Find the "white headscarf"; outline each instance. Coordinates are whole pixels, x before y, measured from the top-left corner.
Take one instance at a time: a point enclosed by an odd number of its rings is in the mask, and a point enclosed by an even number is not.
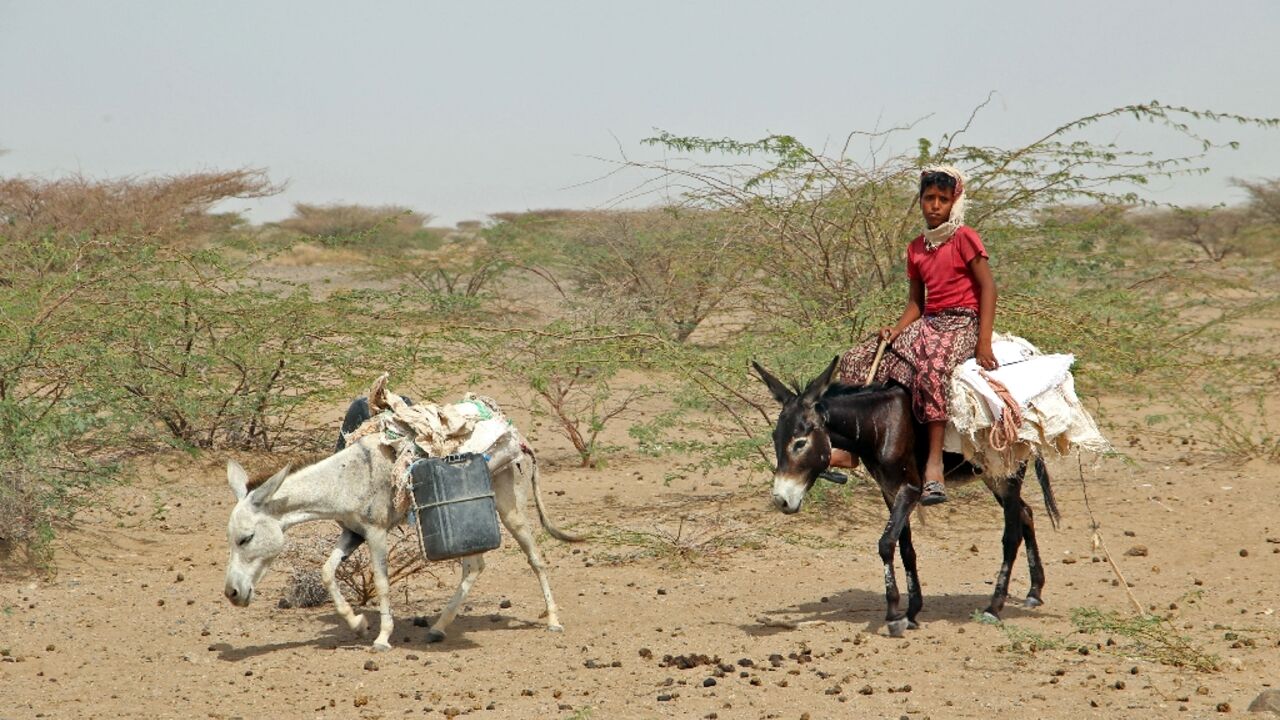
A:
[[[964,223],[964,215],[966,203],[966,197],[964,193],[964,178],[959,169],[949,165],[932,165],[924,168],[921,174],[939,172],[949,175],[956,180],[955,200],[951,208],[948,220],[931,229],[926,226],[923,233],[927,250],[931,251],[946,243]]]

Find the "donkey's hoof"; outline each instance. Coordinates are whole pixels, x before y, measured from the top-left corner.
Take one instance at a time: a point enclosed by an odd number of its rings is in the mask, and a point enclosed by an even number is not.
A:
[[[906,629],[911,630],[916,630],[920,628],[920,625],[913,619],[908,618],[907,623]]]
[[[562,633],[564,630],[563,626],[559,624],[552,624],[547,626],[547,631],[554,633]]]
[[[367,631],[369,626],[368,619],[362,615],[350,626],[353,632],[362,637]]]
[[[443,631],[432,629],[427,632],[426,639],[427,643],[439,643],[446,639],[446,635]]]
[[[898,620],[890,621],[886,623],[887,630],[890,637],[897,638],[903,638],[909,622],[906,618]]]
[[[997,614],[990,610],[985,610],[979,618],[981,622],[993,624],[998,624],[1002,622]]]
[[[386,652],[391,650],[391,645],[386,642],[376,642],[372,645],[371,650],[376,653]]]
[[[1025,608],[1036,608],[1041,606],[1045,603],[1040,598],[1028,595],[1025,599],[1023,604]]]

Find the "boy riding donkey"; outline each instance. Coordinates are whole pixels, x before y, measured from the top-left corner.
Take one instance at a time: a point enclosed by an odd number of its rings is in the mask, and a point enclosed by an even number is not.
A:
[[[877,337],[849,350],[840,358],[839,371],[842,381],[853,384],[893,380],[910,389],[914,416],[928,428],[929,451],[924,473],[921,504],[932,505],[946,501],[942,456],[952,370],[971,357],[986,371],[998,366],[991,347],[997,292],[985,248],[978,234],[964,223],[965,198],[963,175],[952,166],[929,166],[921,172],[918,199],[925,222],[925,229],[907,247],[907,272],[910,283],[907,304],[895,325],[882,327]],[[858,459],[843,450],[832,448],[831,466],[853,468]],[[867,378],[881,344],[887,344],[873,378]]]

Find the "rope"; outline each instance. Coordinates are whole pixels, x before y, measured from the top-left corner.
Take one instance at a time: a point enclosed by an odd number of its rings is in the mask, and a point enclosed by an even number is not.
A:
[[[1093,532],[1091,541],[1094,551],[1101,549],[1106,560],[1139,616],[1147,616],[1142,604],[1131,590],[1128,582],[1110,553],[1102,536],[1101,527],[1092,510],[1083,473],[1082,458],[1077,452],[1078,467],[1084,502]]]
[[[1004,404],[1004,409],[999,418],[994,422],[989,431],[988,442],[992,449],[1002,453],[1007,452],[1018,439],[1018,431],[1022,424],[1023,418],[1020,404],[1011,394],[1007,387],[984,370],[979,369],[979,373],[987,382]]]

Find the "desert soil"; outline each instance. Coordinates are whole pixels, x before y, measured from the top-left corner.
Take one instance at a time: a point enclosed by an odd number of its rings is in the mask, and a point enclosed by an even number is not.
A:
[[[444,643],[428,644],[420,621],[439,613],[458,579],[457,563],[442,563],[393,587],[393,650],[377,654],[339,620],[331,606],[279,609],[290,572],[279,564],[260,584],[252,606],[236,609],[222,596],[228,514],[233,505],[222,454],[151,456],[139,461],[135,482],[115,488],[61,532],[54,576],[0,575],[0,718],[371,718],[472,716],[483,718],[1067,718],[1213,717],[1242,712],[1260,692],[1280,683],[1280,530],[1274,464],[1224,464],[1195,446],[1144,433],[1139,411],[1109,398],[1103,427],[1124,455],[1079,467],[1074,457],[1049,463],[1065,522],[1053,530],[1034,482],[1023,492],[1035,510],[1048,579],[1044,608],[1021,607],[1029,582],[1021,556],[1015,568],[1004,628],[973,618],[987,603],[1001,555],[1001,512],[982,486],[957,488],[948,504],[913,519],[926,603],[920,628],[894,640],[885,631],[882,568],[874,548],[887,514],[873,486],[864,482],[787,517],[769,507],[767,476],[718,471],[670,478],[681,459],[614,452],[603,469],[579,469],[565,440],[521,417],[543,459],[543,488],[553,520],[596,538],[573,546],[541,536],[565,632],[547,632],[538,587],[515,544],[505,536]],[[1086,607],[1132,617],[1131,599],[1094,543],[1089,508],[1135,599],[1202,651],[1218,658],[1221,670],[1206,672],[1150,660],[1121,632],[1076,632],[1071,610]],[[270,473],[286,458],[238,456],[253,472]],[[315,523],[298,531],[333,538],[333,526]],[[605,441],[632,446],[621,428]],[[324,411],[336,431],[343,407]],[[377,610],[362,609],[376,627]]]
[[[606,469],[582,470],[545,429],[545,492],[553,515],[569,527],[596,532],[601,539],[573,546],[542,539],[566,631],[546,632],[538,587],[514,544],[505,537],[444,643],[429,645],[413,618],[434,616],[452,592],[457,563],[444,563],[393,588],[397,622],[391,652],[375,654],[326,607],[278,609],[288,573],[281,567],[266,576],[251,607],[235,609],[222,597],[226,517],[233,503],[220,458],[153,457],[138,479],[65,531],[52,580],[6,576],[0,586],[0,718],[379,717],[470,715],[499,718],[732,718],[1205,717],[1244,710],[1258,693],[1280,680],[1276,606],[1280,585],[1274,465],[1210,465],[1177,443],[1151,440],[1129,447],[1128,434],[1112,429],[1128,457],[1085,467],[1089,499],[1106,543],[1141,603],[1169,616],[1173,627],[1223,662],[1220,672],[1200,672],[1131,656],[1133,642],[1123,635],[1073,632],[1071,608],[1086,607],[1130,613],[1130,600],[1091,543],[1092,532],[1076,461],[1066,458],[1050,465],[1065,519],[1057,532],[1041,517],[1039,533],[1048,573],[1045,607],[1024,610],[1017,601],[1028,587],[1020,558],[1005,622],[1053,647],[1032,651],[1014,646],[1007,631],[972,618],[985,605],[1000,557],[1000,513],[981,487],[961,488],[949,504],[914,521],[926,599],[922,628],[896,640],[884,632],[881,569],[873,548],[885,514],[870,486],[795,517],[768,508],[766,478],[719,473],[664,482],[669,461],[616,455]],[[697,552],[718,536],[739,548]],[[663,663],[667,655],[693,658],[694,668]],[[626,545],[616,529],[632,529],[641,540]],[[1034,508],[1042,508],[1037,488],[1027,489]],[[1147,555],[1125,555],[1139,545]]]

